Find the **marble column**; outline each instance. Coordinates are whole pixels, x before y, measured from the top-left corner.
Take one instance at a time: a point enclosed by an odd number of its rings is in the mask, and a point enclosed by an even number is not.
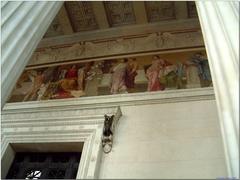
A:
[[[228,170],[229,177],[239,177],[239,43],[239,3],[235,1],[197,1],[196,3],[200,22],[207,52],[212,76],[217,105],[225,151],[226,162]]]
[[[5,1],[1,3],[1,15],[2,19],[1,24],[1,54],[2,52],[1,61],[1,108],[3,107],[16,83],[16,82],[34,51],[54,18],[64,2],[58,1],[13,1],[9,2]]]

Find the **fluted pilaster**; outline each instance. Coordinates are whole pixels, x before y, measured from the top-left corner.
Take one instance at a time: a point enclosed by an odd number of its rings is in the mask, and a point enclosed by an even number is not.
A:
[[[22,2],[18,1],[7,2],[5,1],[1,3],[1,14],[2,18],[1,25],[1,50],[2,54],[1,61],[1,105],[4,105],[14,86],[16,82],[29,60],[33,52],[36,48],[38,44],[48,28],[53,19],[56,15],[62,5],[63,2],[59,1],[26,1]]]
[[[230,177],[239,177],[239,43],[239,3],[234,1],[196,1],[198,13],[202,29],[212,75],[213,83],[216,97],[222,134],[224,145],[228,172]]]

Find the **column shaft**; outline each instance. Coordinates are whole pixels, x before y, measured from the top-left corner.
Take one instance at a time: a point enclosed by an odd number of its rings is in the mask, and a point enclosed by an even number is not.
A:
[[[1,62],[1,106],[3,107],[16,83],[17,80],[24,69],[27,63],[38,44],[48,28],[53,19],[61,7],[63,2],[57,1],[46,1],[32,2],[27,1],[25,2],[7,2],[1,6],[2,15],[1,30],[2,28],[1,37],[2,35],[1,44],[1,48],[2,53]]]
[[[196,3],[205,43],[209,61],[217,104],[222,135],[226,158],[226,162],[228,170],[229,176],[234,177],[239,177],[239,44],[239,15],[235,10],[240,8],[238,3],[218,1],[197,1]]]

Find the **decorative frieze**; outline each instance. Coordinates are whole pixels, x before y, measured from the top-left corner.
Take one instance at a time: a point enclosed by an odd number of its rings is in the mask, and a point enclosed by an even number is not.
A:
[[[177,33],[165,32],[153,33],[142,37],[122,38],[115,39],[106,41],[96,42],[81,42],[64,46],[66,47],[53,47],[40,49],[35,52],[32,57],[28,65],[31,66],[39,65],[47,63],[56,63],[66,61],[70,61],[78,59],[94,58],[106,56],[111,56],[124,54],[131,53],[135,53],[160,50],[173,49],[181,48],[194,47],[204,46],[202,35],[200,31],[194,31],[192,32]]]

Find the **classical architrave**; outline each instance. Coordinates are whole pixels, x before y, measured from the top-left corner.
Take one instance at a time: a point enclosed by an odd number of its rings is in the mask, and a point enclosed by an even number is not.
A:
[[[153,23],[145,24],[140,24],[118,27],[114,27],[105,29],[101,29],[87,32],[73,33],[75,34],[68,35],[61,37],[57,37],[42,39],[38,46],[38,48],[42,48],[76,43],[90,41],[97,41],[105,39],[116,39],[120,37],[137,36],[135,35],[149,34],[159,32],[173,31],[184,30],[200,29],[200,25],[198,19],[194,18],[195,19],[182,19],[169,21],[165,21]]]
[[[2,117],[2,164],[6,164],[2,172],[2,179],[6,175],[12,159],[3,157],[9,153],[9,145],[16,143],[30,143],[69,142],[84,143],[81,159],[77,176],[77,179],[90,179],[97,178],[102,151],[101,146],[101,139],[103,130],[104,114],[115,115],[115,119],[117,122],[121,115],[121,111],[118,107],[95,109],[78,109],[76,106],[66,110],[47,108],[40,112],[32,110],[31,112],[15,112],[11,110],[4,111]]]

